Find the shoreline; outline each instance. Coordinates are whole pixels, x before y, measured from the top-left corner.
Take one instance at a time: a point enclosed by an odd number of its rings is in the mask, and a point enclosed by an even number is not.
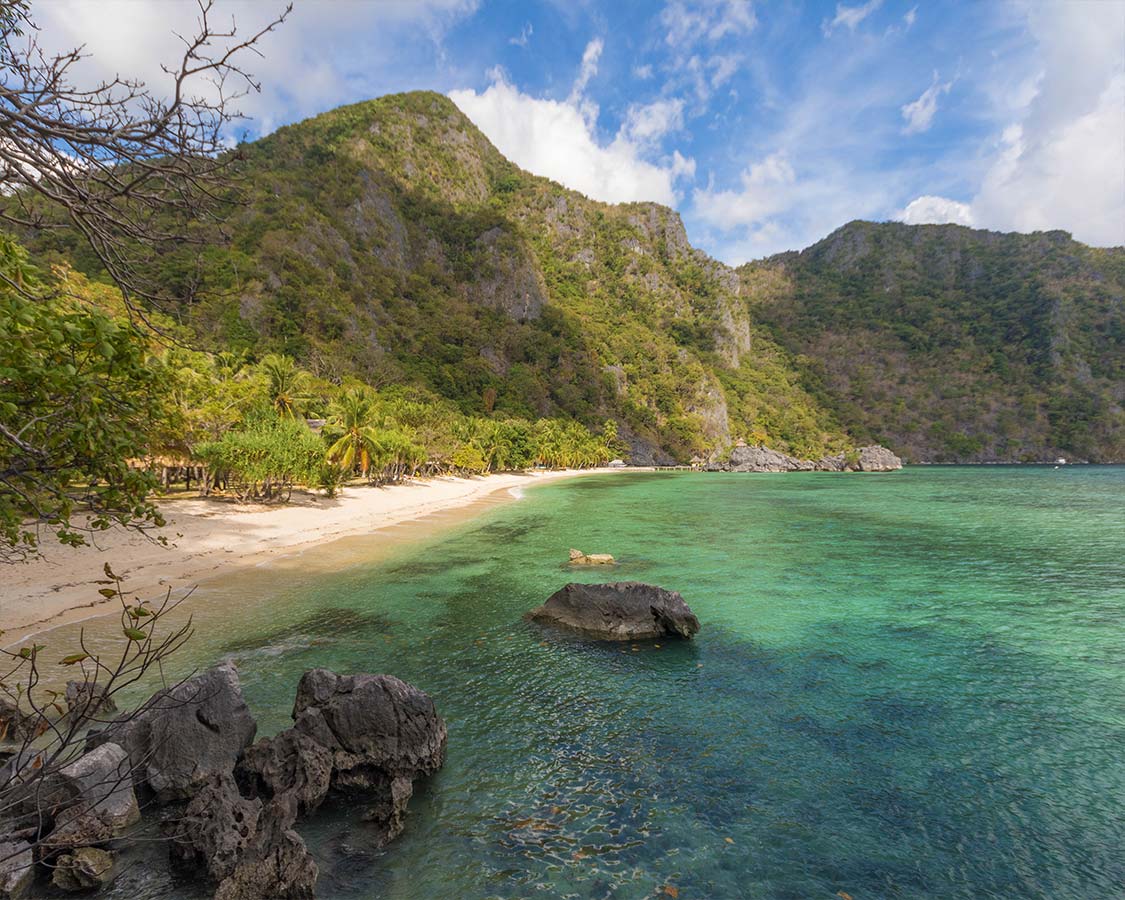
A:
[[[151,601],[169,589],[186,590],[204,581],[348,537],[372,535],[401,524],[469,506],[507,491],[579,476],[648,470],[600,468],[496,474],[474,478],[440,477],[381,487],[346,487],[333,499],[302,492],[285,505],[239,504],[217,499],[166,500],[159,504],[168,524],[159,532],[168,538],[168,546],[120,528],[97,534],[86,547],[71,548],[49,543],[35,559],[10,565],[0,588],[0,645],[9,646],[39,632],[113,612],[116,601],[98,596],[104,563],[110,562],[129,593]]]

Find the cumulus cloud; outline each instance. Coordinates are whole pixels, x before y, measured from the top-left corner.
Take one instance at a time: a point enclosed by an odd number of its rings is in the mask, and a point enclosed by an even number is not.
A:
[[[647,144],[657,141],[672,132],[678,131],[683,125],[684,100],[678,99],[662,99],[646,105],[631,105],[627,111],[620,133],[630,141],[639,144]]]
[[[494,73],[492,84],[482,92],[455,89],[449,96],[507,157],[533,173],[549,177],[592,198],[610,202],[649,200],[674,206],[678,198],[676,181],[694,177],[695,162],[675,151],[669,160],[649,160],[649,143],[678,126],[683,108],[671,100],[631,109],[617,135],[607,143],[599,142],[596,131],[597,107],[582,96],[581,90],[592,75],[585,59],[574,89],[565,102],[530,96],[511,84],[499,73]],[[588,49],[586,56],[597,59]]]
[[[831,20],[826,20],[821,27],[825,35],[829,35],[838,28],[842,26],[853,32],[860,23],[878,9],[882,4],[882,0],[870,0],[866,4],[855,6],[849,6],[842,4],[837,4],[835,17]]]
[[[940,96],[949,92],[952,87],[952,82],[939,83],[937,71],[935,72],[931,85],[915,100],[901,107],[901,113],[906,123],[903,129],[904,134],[911,134],[924,132],[930,128],[937,110],[938,100]]]
[[[1070,4],[1031,4],[1027,9],[1029,30],[1038,43],[1039,73],[1032,99],[1012,110],[972,204],[973,217],[988,228],[1024,231],[1061,228],[1071,231],[1077,239],[1097,245],[1125,245],[1125,60],[1120,49],[1125,45],[1125,21],[1119,4],[1085,3],[1079,16]]]
[[[282,123],[351,101],[379,95],[389,89],[369,60],[411,47],[427,46],[440,58],[442,38],[450,26],[476,11],[478,0],[336,0],[324,4],[297,3],[285,24],[261,41],[262,58],[248,56],[246,63],[262,85],[262,93],[250,93],[238,106],[255,120],[256,130],[265,134]],[[200,10],[196,0],[163,0],[159,3],[139,3],[132,0],[56,0],[35,5],[34,15],[41,28],[39,38],[48,51],[64,51],[83,45],[88,56],[75,72],[82,81],[121,76],[141,79],[157,90],[171,80],[159,67],[182,56],[182,44],[176,34],[192,34]],[[241,34],[251,34],[278,14],[285,6],[284,0],[223,0],[214,10],[214,23],[225,28],[233,17]],[[433,57],[415,52],[418,83],[424,83],[420,72],[432,65]],[[362,42],[347,38],[363,34]]]
[[[924,195],[913,200],[902,210],[897,213],[895,218],[907,224],[945,224],[950,223],[968,226],[976,225],[969,204],[938,196]]]

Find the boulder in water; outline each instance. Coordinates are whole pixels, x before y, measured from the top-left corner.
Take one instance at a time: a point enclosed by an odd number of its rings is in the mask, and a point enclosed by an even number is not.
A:
[[[579,550],[574,549],[570,549],[569,554],[569,560],[571,564],[580,565],[604,565],[615,564],[615,560],[613,556],[608,554],[586,554]]]
[[[283,795],[272,800],[263,807],[258,823],[231,874],[219,883],[214,900],[251,900],[261,898],[314,898],[319,869],[302,839],[293,828],[297,817],[297,805],[293,796]]]
[[[887,448],[877,445],[861,447],[858,452],[859,456],[857,466],[860,471],[867,472],[882,472],[902,469],[902,460]]]
[[[371,799],[365,818],[380,827],[379,843],[394,839],[402,830],[402,821],[416,778],[435,773],[444,763],[447,729],[428,694],[392,676],[363,674],[341,676],[323,668],[307,671],[299,684],[293,714],[295,721],[293,730],[331,753],[332,766],[331,787],[344,792],[362,792]]]
[[[243,698],[237,671],[232,663],[227,662],[153,696],[136,713],[117,719],[102,732],[90,738],[91,746],[112,740],[124,746],[132,761],[135,783],[149,787],[161,803],[191,798],[215,775],[230,773],[243,749],[250,745],[256,732],[256,724]]]
[[[52,883],[57,887],[68,892],[88,891],[104,887],[110,883],[114,876],[114,860],[112,854],[107,851],[93,847],[82,847],[60,856],[53,863]]]
[[[636,581],[604,584],[569,584],[554,594],[541,606],[527,614],[528,620],[563,627],[597,639],[625,641],[664,637],[670,635],[690,638],[699,631],[700,623],[679,593]]]

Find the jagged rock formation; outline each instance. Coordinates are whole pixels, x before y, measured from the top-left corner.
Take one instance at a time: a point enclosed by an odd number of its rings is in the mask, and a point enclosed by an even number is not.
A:
[[[700,630],[699,621],[679,593],[639,582],[620,582],[605,584],[569,584],[554,594],[541,606],[525,614],[528,620],[571,630],[596,639],[624,641],[676,636],[689,639]]]
[[[363,804],[371,842],[379,846],[400,834],[415,779],[434,773],[443,764],[447,730],[428,695],[390,675],[338,675],[322,668],[307,672],[297,688],[293,728],[248,747],[257,726],[244,701],[236,670],[229,661],[152,697],[135,714],[122,716],[88,739],[88,751],[71,764],[33,784],[4,815],[0,853],[0,898],[15,898],[30,888],[36,876],[36,862],[49,863],[56,888],[78,891],[101,887],[113,878],[113,856],[105,848],[142,818],[133,784],[164,811],[159,813],[172,864],[187,876],[211,881],[219,900],[314,897],[318,866],[294,827],[297,820],[334,795]]]
[[[423,692],[390,675],[339,676],[323,668],[308,671],[299,683],[293,714],[295,725],[274,738],[263,740],[250,749],[238,767],[241,781],[266,797],[291,796],[301,809],[315,810],[332,789],[370,799],[364,818],[378,827],[380,843],[389,841],[402,832],[404,812],[413,792],[414,779],[435,773],[445,760],[446,728],[431,699]]]
[[[902,460],[884,447],[874,445],[860,448],[856,451],[825,456],[815,460],[800,459],[763,447],[740,446],[733,449],[725,460],[711,462],[704,468],[708,471],[759,472],[824,471],[837,472],[855,471],[870,472],[884,472],[902,469]]]
[[[138,786],[153,792],[160,803],[193,797],[213,776],[231,771],[243,749],[254,740],[256,724],[242,696],[238,675],[233,663],[227,662],[153,696],[136,712],[120,718],[105,733],[124,746],[133,764],[134,781]],[[102,737],[96,734],[89,743],[95,746]]]

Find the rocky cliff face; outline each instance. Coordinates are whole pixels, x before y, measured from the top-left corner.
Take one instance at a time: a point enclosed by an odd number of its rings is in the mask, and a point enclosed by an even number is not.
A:
[[[708,471],[754,472],[770,472],[775,473],[801,471],[857,472],[886,472],[902,469],[902,460],[884,446],[872,445],[844,453],[824,456],[817,459],[800,459],[768,448],[743,446],[736,447],[723,459],[709,463],[706,467]]]

